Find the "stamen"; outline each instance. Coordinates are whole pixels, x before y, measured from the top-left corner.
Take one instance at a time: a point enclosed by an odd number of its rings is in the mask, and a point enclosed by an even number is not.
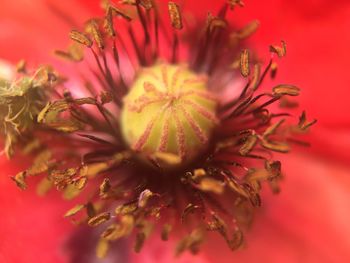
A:
[[[104,22],[104,27],[106,31],[111,37],[115,37],[116,35],[114,28],[113,19],[113,9],[110,7],[108,7],[106,16]]]
[[[171,22],[173,28],[179,30],[183,28],[182,17],[179,6],[176,3],[168,1],[168,9]]]
[[[311,121],[308,122],[306,119],[306,114],[304,110],[299,118],[299,120],[298,127],[302,130],[306,130],[317,122],[317,120],[315,119]]]
[[[72,30],[70,33],[70,37],[72,40],[77,42],[88,47],[91,47],[93,43],[92,42],[85,34],[80,32],[76,30]]]
[[[179,7],[176,3],[172,2],[168,2],[168,10],[172,26],[175,30],[180,30],[183,28],[182,15]],[[176,32],[174,32],[174,38],[172,46],[172,56],[171,61],[172,63],[176,63],[177,61],[178,51],[179,41],[178,36]]]
[[[285,41],[282,40],[281,43],[282,46],[281,47],[279,46],[271,45],[270,47],[270,51],[277,54],[279,58],[280,57],[284,57],[286,54],[286,45]]]
[[[111,5],[110,4],[108,8],[112,14],[113,15],[120,16],[126,20],[130,22],[133,19],[130,16],[123,11]]]
[[[246,49],[241,52],[240,61],[240,63],[241,73],[243,77],[248,77],[250,73],[249,64],[249,53]]]
[[[104,43],[103,41],[101,32],[99,30],[98,25],[96,21],[97,20],[91,20],[88,22],[87,31],[88,33],[89,31],[92,35],[97,45],[100,49],[104,49]]]
[[[298,96],[300,91],[301,90],[297,87],[293,85],[278,85],[272,89],[275,96],[281,95]]]
[[[273,62],[271,66],[271,70],[270,75],[273,80],[275,78],[277,73],[278,65],[277,63]]]
[[[242,0],[227,0],[228,4],[229,2],[230,7],[232,10],[237,6],[244,7],[244,4]]]
[[[258,20],[254,20],[247,25],[235,34],[241,39],[245,39],[254,34],[257,30],[260,25],[259,21]]]
[[[250,85],[251,85],[251,89],[254,91],[259,87],[259,83],[261,71],[261,67],[260,64],[255,64],[254,67],[253,75]]]
[[[147,10],[149,10],[155,7],[154,6],[153,0],[140,0],[140,4]]]

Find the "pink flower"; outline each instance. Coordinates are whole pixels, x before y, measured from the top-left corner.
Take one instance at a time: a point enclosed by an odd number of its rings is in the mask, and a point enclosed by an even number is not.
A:
[[[211,233],[199,255],[193,256],[186,254],[179,258],[180,262],[345,262],[350,259],[350,254],[347,247],[350,231],[348,224],[350,217],[348,205],[350,184],[349,178],[350,120],[346,113],[349,76],[346,71],[350,55],[348,48],[350,40],[348,35],[350,7],[348,1],[339,1],[330,5],[328,1],[296,1],[290,2],[279,0],[271,1],[267,4],[257,0],[246,2],[246,8],[235,8],[233,19],[240,27],[255,18],[261,22],[260,30],[250,39],[250,43],[262,56],[268,54],[267,46],[283,39],[288,43],[288,55],[280,64],[278,71],[278,80],[296,84],[303,89],[299,104],[307,110],[309,116],[316,116],[319,123],[306,138],[313,146],[281,157],[286,175],[279,196],[273,196],[267,191],[263,193],[263,205],[257,212],[252,228],[246,236],[246,248],[233,252],[224,246],[217,233]],[[83,230],[77,231],[62,215],[76,202],[63,202],[57,193],[50,193],[47,198],[39,198],[31,189],[22,192],[15,187],[8,176],[26,168],[26,157],[17,157],[10,163],[1,156],[0,199],[2,210],[0,224],[0,262],[94,262],[94,246],[87,241],[92,234]],[[64,46],[71,26],[62,22],[62,11],[79,24],[97,11],[96,2],[71,1],[68,8],[64,2],[38,0],[30,2],[22,0],[14,2],[5,0],[0,11],[0,58],[13,63],[25,57],[33,65],[43,62],[57,63],[47,55],[54,49]],[[171,240],[165,243],[155,236],[145,243],[142,254],[135,254],[128,247],[127,241],[118,242],[106,262],[114,257],[122,262],[170,262],[174,260]],[[187,10],[195,10],[197,16],[204,16],[208,10],[216,10],[209,0],[199,4],[193,1],[186,4]]]

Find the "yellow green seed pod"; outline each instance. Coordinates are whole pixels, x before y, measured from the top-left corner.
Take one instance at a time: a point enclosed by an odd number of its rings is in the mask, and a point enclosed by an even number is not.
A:
[[[182,65],[159,64],[148,68],[143,68],[139,73],[129,92],[124,98],[121,116],[121,129],[125,141],[133,151],[138,152],[144,160],[153,160],[165,168],[175,168],[192,161],[206,150],[213,131],[218,121],[216,115],[217,101],[214,95],[208,90],[206,77],[190,71],[186,66]]]

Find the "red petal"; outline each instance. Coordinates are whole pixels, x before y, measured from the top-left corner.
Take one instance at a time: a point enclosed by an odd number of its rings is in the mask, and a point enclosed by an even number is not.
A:
[[[28,191],[22,191],[18,189],[8,175],[14,175],[20,169],[19,165],[24,166],[23,162],[10,163],[1,156],[0,161],[1,172],[0,181],[0,202],[1,206],[0,227],[0,262],[12,262],[16,263],[35,262],[53,262],[51,263],[67,262],[61,250],[62,245],[71,229],[71,224],[65,219],[62,216],[69,208],[67,203],[60,200],[57,194],[50,195],[46,198],[41,198],[36,195],[33,189],[34,185],[30,184]]]
[[[49,63],[48,58],[52,58],[53,50],[59,48],[64,48],[68,42],[68,34],[72,27],[81,27],[84,20],[86,20],[91,14],[87,12],[83,5],[80,5],[74,0],[68,2],[64,1],[44,0],[29,1],[21,0],[16,1],[8,0],[2,0],[0,11],[0,58],[15,62],[21,59],[25,59],[34,64],[45,63]]]
[[[312,132],[306,136],[305,140],[311,143],[311,147],[307,149],[301,148],[300,151],[307,151],[319,156],[326,162],[332,161],[333,162],[340,162],[346,165],[350,163],[350,128],[323,127],[322,124],[318,124],[312,128]]]
[[[237,7],[229,16],[236,24],[242,26],[254,19],[258,19],[261,23],[260,28],[250,41],[253,46],[260,51],[259,55],[266,60],[269,56],[267,47],[271,44],[278,44],[283,38],[287,43],[287,57],[279,60],[280,64],[277,80],[298,85],[302,88],[302,94],[300,98],[300,106],[325,125],[350,126],[350,117],[346,114],[348,107],[348,97],[350,93],[347,83],[350,83],[350,76],[348,72],[350,37],[349,33],[350,21],[350,1],[342,0],[330,2],[325,0],[294,1],[276,0],[269,1],[251,0],[245,2],[245,8]],[[210,1],[201,1],[200,5],[197,1],[187,1],[186,5],[188,9],[196,12],[198,16],[205,17],[208,10],[215,12],[224,1],[218,1],[214,4]]]
[[[262,27],[252,39],[252,43],[260,50],[260,55],[267,54],[267,44],[278,43],[282,39],[287,42],[287,57],[281,60],[281,66],[276,80],[296,84],[302,88],[302,94],[300,98],[301,107],[306,109],[310,115],[318,119],[322,123],[329,126],[336,125],[349,127],[350,119],[345,113],[348,108],[348,97],[350,91],[345,83],[350,83],[350,75],[348,69],[350,38],[348,32],[350,25],[350,2],[342,0],[330,3],[324,0],[302,1],[291,1],[275,0],[267,2],[255,0],[246,3],[246,8],[238,9],[235,15],[237,21],[246,21],[255,18],[259,19]]]

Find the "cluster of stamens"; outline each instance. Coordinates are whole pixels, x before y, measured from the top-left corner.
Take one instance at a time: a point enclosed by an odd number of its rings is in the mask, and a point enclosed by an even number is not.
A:
[[[88,21],[85,31],[72,30],[70,36],[74,43],[65,51],[56,51],[56,55],[75,62],[85,61],[83,47],[91,51],[95,66],[86,65],[93,78],[83,80],[89,96],[76,99],[64,84],[65,80],[50,68],[43,68],[40,80],[29,77],[31,73],[23,69],[19,72],[23,81],[18,81],[21,94],[11,92],[7,85],[0,89],[0,107],[8,109],[7,119],[16,119],[16,133],[6,140],[7,148],[13,148],[34,156],[32,165],[12,178],[21,189],[27,189],[27,177],[45,175],[38,186],[38,193],[42,195],[54,187],[63,192],[63,197],[70,200],[81,194],[88,199],[67,212],[65,216],[74,218],[75,222],[93,227],[104,226],[97,244],[97,254],[100,258],[106,255],[110,242],[135,234],[135,250],[140,251],[144,242],[155,228],[160,225],[161,239],[166,240],[174,227],[183,226],[174,235],[181,238],[176,249],[177,255],[186,250],[197,253],[207,231],[217,231],[232,250],[240,248],[243,242],[243,232],[250,226],[255,208],[261,205],[260,191],[263,183],[269,184],[274,192],[280,191],[278,184],[282,177],[281,163],[273,158],[272,152],[289,152],[291,143],[306,144],[293,137],[304,132],[316,121],[307,121],[304,111],[296,124],[288,124],[286,118],[290,116],[285,110],[297,105],[288,98],[299,95],[300,89],[292,85],[277,85],[269,92],[257,93],[270,72],[271,79],[275,77],[278,65],[271,59],[263,71],[259,62],[252,60],[249,52],[241,42],[256,30],[258,23],[254,21],[241,30],[233,31],[226,19],[228,9],[243,5],[242,1],[227,1],[216,16],[209,14],[204,29],[197,25],[185,31],[183,41],[179,33],[185,26],[180,8],[175,2],[169,2],[168,7],[172,30],[168,30],[160,17],[158,7],[153,0],[121,1],[132,9],[131,15],[111,4],[106,4],[106,17]],[[230,82],[246,84],[223,104],[220,92],[228,88]],[[283,57],[286,53],[286,45],[282,40],[282,46],[270,46],[271,54]],[[279,100],[282,112],[272,113],[268,107]],[[29,120],[22,112],[23,104],[32,105]],[[126,23],[124,36],[114,26],[118,18],[118,23]],[[142,28],[142,36],[136,36],[133,22]],[[180,46],[188,50],[187,58],[182,54]],[[129,74],[123,74],[123,67],[131,68]],[[166,48],[160,46],[160,36],[164,39]]]

